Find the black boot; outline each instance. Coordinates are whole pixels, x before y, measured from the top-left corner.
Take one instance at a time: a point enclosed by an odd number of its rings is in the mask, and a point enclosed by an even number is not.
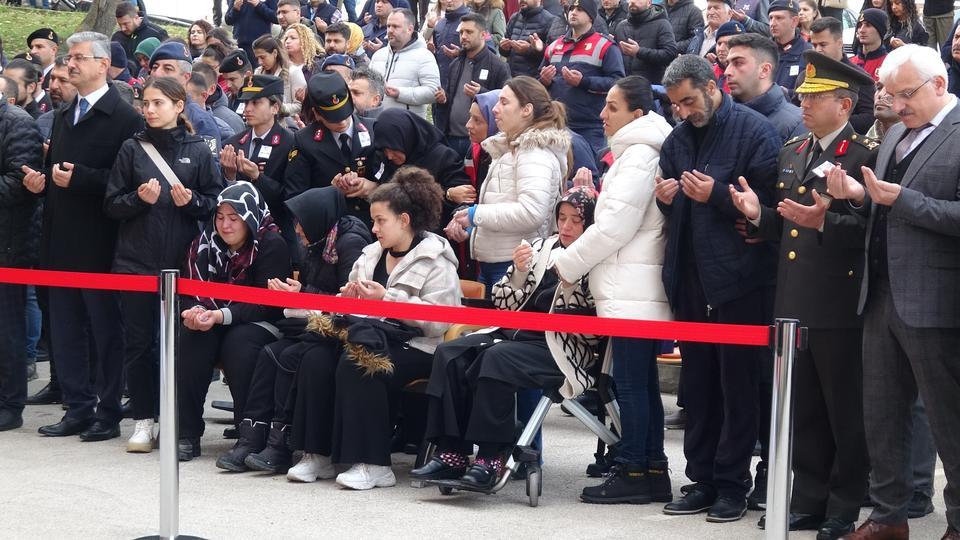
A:
[[[672,487],[667,460],[661,461],[650,461],[647,473],[649,480],[651,499],[656,502],[670,502],[673,500],[672,491]]]
[[[263,422],[255,422],[250,419],[243,419],[239,426],[239,439],[228,453],[218,458],[216,465],[219,468],[234,472],[244,472],[249,469],[243,462],[249,454],[263,450],[266,443],[267,433],[267,424]]]
[[[288,441],[291,426],[280,422],[272,422],[266,446],[262,451],[249,454],[244,462],[249,469],[277,474],[286,473],[291,466],[292,452],[289,448]]]
[[[765,461],[759,461],[756,467],[756,473],[754,483],[754,488],[747,500],[748,508],[752,510],[763,510],[766,508],[767,476],[767,465]]]
[[[615,504],[619,503],[646,504],[652,502],[650,479],[647,473],[647,468],[629,464],[620,464],[611,470],[611,474],[601,485],[584,488],[580,497],[583,502],[598,504]]]

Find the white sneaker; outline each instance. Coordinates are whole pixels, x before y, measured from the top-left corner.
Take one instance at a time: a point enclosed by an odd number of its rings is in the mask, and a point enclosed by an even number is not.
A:
[[[288,470],[287,475],[288,480],[298,482],[315,482],[318,478],[326,480],[334,478],[337,474],[329,456],[326,456],[304,452],[299,462],[293,467]]]
[[[154,435],[155,420],[151,419],[144,419],[142,420],[137,420],[135,424],[135,429],[133,434],[128,441],[127,446],[127,452],[136,453],[148,453],[152,452],[155,440]]]
[[[396,478],[391,467],[360,463],[354,465],[347,471],[337,476],[336,482],[342,486],[357,490],[367,490],[376,487],[393,487],[396,483]]]

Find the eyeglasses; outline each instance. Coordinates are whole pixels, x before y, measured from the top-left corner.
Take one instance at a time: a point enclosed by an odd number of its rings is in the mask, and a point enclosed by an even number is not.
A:
[[[927,79],[922,83],[918,86],[912,90],[908,91],[903,91],[891,94],[893,100],[899,99],[903,101],[907,101],[911,99],[921,88],[933,79]]]
[[[63,57],[68,64],[72,61],[79,63],[85,60],[94,59],[102,59],[106,57],[92,55],[76,54],[71,55],[67,55]]]

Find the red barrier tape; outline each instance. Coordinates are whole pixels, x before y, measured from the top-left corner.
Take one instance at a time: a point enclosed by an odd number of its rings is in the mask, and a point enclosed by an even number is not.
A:
[[[295,293],[185,279],[178,280],[178,292],[184,295],[206,297],[285,308],[304,309],[411,320],[416,320],[514,328],[533,331],[551,331],[652,339],[674,339],[683,341],[739,345],[764,346],[769,345],[769,332],[767,326],[632,320],[586,316],[503,311],[488,309],[368,300],[302,293]],[[159,277],[0,268],[0,282],[46,286],[137,292],[158,292]]]

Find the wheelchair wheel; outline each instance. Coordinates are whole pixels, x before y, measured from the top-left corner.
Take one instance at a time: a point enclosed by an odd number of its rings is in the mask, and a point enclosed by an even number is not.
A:
[[[542,493],[542,471],[539,465],[528,464],[526,482],[526,493],[529,499],[529,505],[532,507],[538,507],[539,497]]]
[[[438,486],[439,491],[442,495],[447,496],[452,494],[453,492],[453,488],[445,486]]]

